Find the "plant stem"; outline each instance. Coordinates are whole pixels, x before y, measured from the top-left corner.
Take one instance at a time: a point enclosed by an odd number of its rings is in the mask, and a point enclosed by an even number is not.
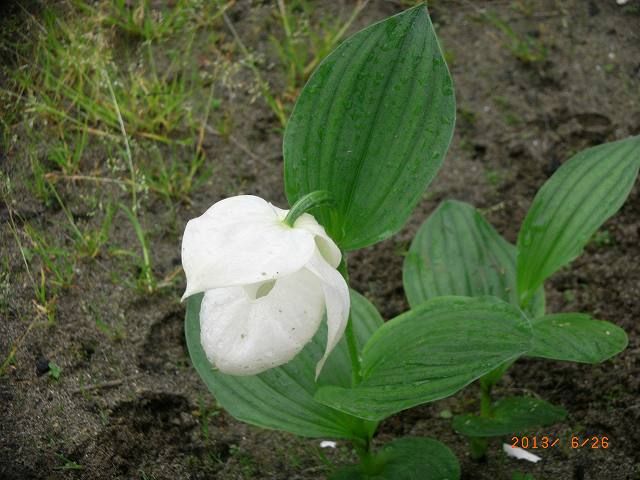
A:
[[[352,386],[357,385],[361,380],[361,367],[356,337],[353,325],[352,316],[350,312],[345,332],[345,335],[348,347],[349,354],[352,366]],[[340,272],[348,285],[349,279],[346,257],[344,251],[342,254],[342,260],[337,270]]]
[[[492,385],[488,383],[480,382],[481,388],[481,399],[480,416],[483,417],[490,417],[492,414],[492,402],[491,391]],[[471,455],[473,459],[478,460],[485,458],[488,447],[488,438],[484,437],[471,437],[470,442]]]
[[[352,443],[357,453],[364,472],[372,475],[377,473],[382,465],[371,450],[371,441],[374,433],[377,428],[378,422],[372,422],[367,420],[357,419],[362,429],[358,438],[353,438]],[[352,387],[358,385],[362,379],[361,370],[361,365],[358,346],[354,328],[352,315],[350,311],[345,332],[345,335],[352,367]],[[349,278],[346,254],[342,251],[342,260],[337,269],[349,285]]]
[[[365,442],[361,443],[357,442],[353,442],[354,447],[359,458],[362,466],[363,471],[369,474],[375,474],[379,464],[376,463],[376,457],[371,452],[371,443],[369,438]]]
[[[350,314],[349,317],[345,333],[347,341],[349,353],[352,365],[352,385],[354,386],[360,383],[361,379],[362,379],[360,370],[361,368],[356,338],[355,333],[353,327],[353,322]]]
[[[480,414],[484,417],[489,417],[492,413],[492,400],[491,393],[492,385],[480,381],[481,387],[481,410]]]

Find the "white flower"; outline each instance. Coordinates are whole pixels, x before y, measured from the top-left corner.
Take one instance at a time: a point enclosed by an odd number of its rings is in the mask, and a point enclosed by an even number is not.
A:
[[[204,291],[200,314],[201,342],[207,357],[221,372],[236,375],[252,375],[286,363],[295,357],[314,336],[326,312],[328,330],[326,350],[316,367],[316,377],[329,354],[341,338],[347,323],[350,303],[348,287],[343,277],[336,269],[341,259],[341,251],[311,215],[303,213],[291,227],[283,223],[288,211],[280,209],[256,196],[236,196],[217,202],[201,216],[187,222],[182,245],[182,261],[188,284],[183,298]]]

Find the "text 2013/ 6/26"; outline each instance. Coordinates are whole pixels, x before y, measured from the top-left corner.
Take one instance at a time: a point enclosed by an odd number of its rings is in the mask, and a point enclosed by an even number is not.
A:
[[[564,439],[554,436],[535,436],[513,436],[511,439],[511,448],[536,449],[547,449],[567,445],[573,449],[585,448],[598,449],[608,449],[610,445],[609,437],[600,435],[584,436],[573,435]]]

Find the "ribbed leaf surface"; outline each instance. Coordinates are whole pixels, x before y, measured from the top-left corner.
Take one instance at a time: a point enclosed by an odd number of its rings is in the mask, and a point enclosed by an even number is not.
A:
[[[591,363],[600,363],[619,353],[627,347],[628,339],[624,330],[609,322],[596,320],[585,314],[575,313],[565,313],[545,316],[533,322],[533,338],[532,349],[528,355],[557,360]]]
[[[516,248],[502,237],[473,206],[463,202],[449,200],[444,202],[430,215],[417,232],[404,263],[403,272],[404,289],[411,306],[415,307],[424,301],[441,296],[454,295],[475,297],[489,295],[497,297],[514,305],[519,305],[516,289]],[[532,317],[544,315],[544,290],[540,288],[535,297],[530,312]]]
[[[286,129],[284,139],[285,183],[288,200],[292,204],[302,196],[316,190],[329,190],[335,198],[335,211],[325,207],[313,212],[343,250],[351,250],[369,245],[388,237],[402,227],[428,184],[439,169],[449,145],[455,121],[455,103],[452,82],[426,8],[421,5],[366,28],[347,39],[321,63],[300,94]]]
[[[465,297],[443,297],[428,301],[384,324],[368,341],[362,355],[362,381],[354,389],[326,386],[319,389],[315,398],[324,404],[353,415],[372,420],[380,420],[396,412],[424,403],[449,396],[498,366],[525,353],[530,347],[531,328],[527,319],[517,308],[494,297],[471,298]]]
[[[318,386],[314,379],[316,362],[321,358],[326,344],[326,328],[321,329],[315,337],[295,359],[285,365],[254,376],[231,376],[216,371],[208,361],[200,343],[199,313],[202,293],[188,298],[185,326],[186,339],[191,359],[197,371],[219,403],[235,418],[261,427],[282,430],[303,436],[349,438],[361,433],[361,421],[317,402],[312,398]],[[364,345],[368,338],[382,323],[377,310],[363,297],[352,290],[351,295],[353,321],[359,344]],[[319,382],[351,378],[351,368],[344,338],[336,348],[325,366]]]
[[[622,206],[635,182],[640,164],[640,135],[584,150],[573,157],[560,167],[538,192],[521,227],[518,238],[517,279],[518,291],[522,302],[527,303],[534,291],[552,274],[579,255],[597,229]]]
[[[482,417],[474,415],[468,415],[456,416],[453,421],[453,427],[457,432],[470,437],[488,437],[527,432],[537,427],[551,425],[561,421],[565,418],[567,413],[565,409],[551,404],[543,400],[530,397],[510,397],[498,401],[494,406],[492,417]]]

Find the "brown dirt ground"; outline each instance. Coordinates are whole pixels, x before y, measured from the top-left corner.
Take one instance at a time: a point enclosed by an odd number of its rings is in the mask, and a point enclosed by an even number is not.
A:
[[[19,345],[13,369],[0,380],[0,479],[144,478],[297,479],[325,478],[326,469],[317,454],[318,441],[258,429],[238,422],[217,408],[189,362],[182,333],[184,308],[178,301],[183,284],[148,297],[134,291],[109,276],[121,261],[106,256],[79,264],[73,287],[59,298],[56,325],[32,328]],[[637,0],[622,8],[612,0],[466,2],[441,0],[430,8],[454,76],[458,103],[458,126],[445,165],[404,229],[396,237],[351,255],[353,286],[374,301],[386,319],[406,309],[401,280],[402,255],[417,228],[442,199],[457,198],[489,210],[488,219],[512,242],[536,190],[564,159],[587,146],[640,133],[640,15]],[[497,389],[497,395],[529,391],[570,410],[568,421],[537,433],[556,435],[608,435],[611,446],[606,450],[560,448],[541,452],[543,461],[533,466],[505,458],[496,439],[485,463],[476,464],[468,457],[466,441],[451,430],[450,421],[439,415],[444,409],[456,413],[476,407],[477,390],[473,386],[449,399],[396,415],[382,424],[375,442],[380,445],[401,435],[430,435],[451,446],[461,461],[464,479],[509,479],[515,471],[532,473],[536,479],[640,479],[640,326],[640,189],[636,186],[621,211],[605,225],[611,242],[590,245],[583,256],[546,283],[549,311],[585,311],[625,328],[631,341],[625,353],[597,367],[527,359],[517,362]],[[233,105],[233,135],[253,152],[255,159],[217,136],[204,142],[216,170],[210,182],[193,194],[193,205],[167,209],[160,201],[146,203],[142,218],[151,238],[156,274],[161,277],[179,266],[180,235],[186,221],[222,197],[252,192],[284,207],[280,130],[270,110],[241,87],[251,73],[242,69],[235,80],[238,87],[223,100]],[[8,261],[11,284],[6,307],[0,311],[0,352],[4,353],[21,338],[34,316],[32,295],[17,248],[7,227],[8,209],[1,207],[0,243]],[[274,58],[266,34],[275,31],[270,2],[239,2],[231,15],[247,45]],[[480,16],[479,8],[489,8],[518,32],[532,34],[549,47],[546,60],[527,65],[510,53],[508,39]],[[41,205],[24,190],[23,201],[12,206],[23,216],[55,233],[64,213]],[[29,171],[19,147],[0,156],[0,168],[10,176],[19,192]],[[399,1],[372,1],[352,30],[403,10]],[[36,362],[42,358],[53,360],[64,369],[58,382],[36,374]],[[96,328],[93,312],[97,309],[109,325],[120,325],[126,334],[115,341]],[[129,223],[115,221],[113,240],[135,248]],[[82,203],[71,198],[87,186],[77,185],[63,192],[75,215],[82,220]],[[341,442],[328,458],[342,462],[353,460],[349,447]],[[80,386],[115,381],[121,383],[80,393]],[[340,10],[341,1],[321,2],[324,9]],[[268,79],[279,82],[277,70],[264,68]],[[68,459],[82,466],[81,470],[63,469]],[[528,13],[518,5],[534,6]],[[94,162],[103,161],[98,150]]]

